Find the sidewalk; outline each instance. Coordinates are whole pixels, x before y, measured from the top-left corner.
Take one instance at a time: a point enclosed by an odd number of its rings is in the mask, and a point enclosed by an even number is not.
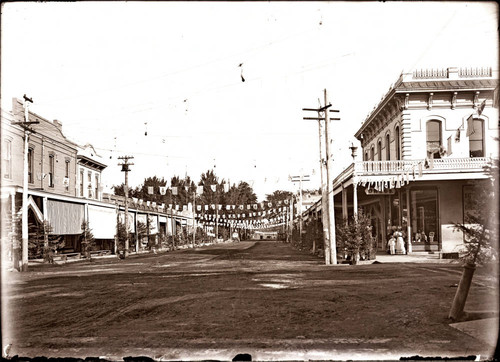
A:
[[[443,263],[448,264],[459,263],[459,259],[440,259],[440,254],[438,253],[431,254],[422,252],[417,252],[407,255],[391,255],[384,253],[377,253],[375,261],[363,261],[363,263],[371,263],[375,262],[384,263]]]

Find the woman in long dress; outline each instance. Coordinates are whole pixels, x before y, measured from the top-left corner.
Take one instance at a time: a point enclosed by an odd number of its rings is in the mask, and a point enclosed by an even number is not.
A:
[[[394,237],[396,237],[396,254],[406,254],[406,251],[404,243],[403,234],[400,227],[399,227],[395,233],[394,231]]]

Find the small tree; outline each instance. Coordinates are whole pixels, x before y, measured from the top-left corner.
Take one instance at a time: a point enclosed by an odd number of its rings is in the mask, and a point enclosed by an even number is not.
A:
[[[29,224],[29,233],[28,248],[29,254],[32,258],[42,255],[44,262],[53,263],[53,256],[57,249],[65,246],[61,236],[51,235],[53,229],[48,221],[44,220],[41,224]]]
[[[120,257],[124,256],[125,250],[125,241],[127,237],[127,231],[125,225],[125,224],[118,220],[117,221],[116,232],[115,236],[117,244],[117,251]]]
[[[142,245],[143,240],[147,238],[149,234],[150,230],[150,228],[148,228],[148,224],[140,221],[138,221],[136,227],[137,235],[139,246],[143,246]],[[148,242],[148,247],[149,245],[149,240]]]
[[[471,203],[471,209],[466,211],[464,219],[465,223],[454,223],[455,230],[463,232],[464,236],[464,248],[460,257],[464,267],[461,279],[450,310],[449,317],[454,320],[458,320],[463,319],[467,315],[464,311],[466,301],[476,266],[484,264],[492,260],[496,260],[498,253],[498,197],[497,193],[499,189],[499,160],[495,159],[490,164],[485,167],[485,172],[490,178],[484,182],[476,183],[473,188]]]
[[[372,253],[373,243],[371,232],[370,218],[359,208],[357,216],[353,216],[351,220],[343,219],[342,225],[336,225],[336,240],[339,247],[343,249],[345,253],[350,259],[352,264],[356,264],[361,254],[370,258]]]
[[[96,245],[94,236],[89,226],[89,222],[83,221],[81,226],[82,232],[80,235],[80,240],[82,247],[82,251],[89,261],[91,261],[91,251],[94,250],[95,246]]]

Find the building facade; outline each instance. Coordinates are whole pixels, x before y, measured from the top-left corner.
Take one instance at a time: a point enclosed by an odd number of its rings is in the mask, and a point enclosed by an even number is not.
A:
[[[483,169],[493,157],[498,157],[498,74],[493,72],[491,68],[469,69],[449,68],[437,70],[425,70],[403,73],[365,120],[354,136],[361,142],[361,161],[356,160],[356,150],[353,146],[353,163],[333,180],[335,207],[337,223],[351,216],[360,208],[371,217],[378,250],[385,250],[388,239],[395,229],[401,228],[405,236],[407,247],[414,251],[457,253],[463,245],[464,236],[453,228],[454,223],[462,223],[470,202],[473,182],[488,178]]]
[[[29,121],[38,123],[32,125],[28,140],[28,224],[35,227],[45,222],[50,225],[49,234],[58,237],[65,243],[60,252],[81,252],[80,236],[82,232],[82,222],[87,221],[96,241],[96,249],[116,251],[115,235],[117,222],[124,211],[124,200],[110,196],[103,197],[102,188],[102,171],[107,167],[91,145],[80,146],[66,138],[62,131],[62,123],[56,120],[50,121],[30,111],[28,115]],[[24,147],[24,129],[15,122],[24,122],[25,112],[23,102],[14,98],[11,112],[2,111],[1,117],[2,157],[1,162],[2,256],[14,262],[16,250],[20,248],[20,217],[22,208]],[[138,250],[149,242],[137,241],[136,223],[142,221],[149,226],[148,239],[152,238],[154,243],[158,242],[157,234],[163,232],[168,235],[176,231],[176,225],[187,225],[187,219],[193,218],[173,210],[169,212],[159,205],[129,201],[130,219],[129,230],[136,235],[130,244],[133,249]]]

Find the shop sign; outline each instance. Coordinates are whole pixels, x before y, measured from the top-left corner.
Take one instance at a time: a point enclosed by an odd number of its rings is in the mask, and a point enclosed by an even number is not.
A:
[[[371,189],[365,189],[365,193],[368,195],[391,195],[395,194],[395,189],[385,189],[382,191],[377,190],[373,188],[369,188]]]

